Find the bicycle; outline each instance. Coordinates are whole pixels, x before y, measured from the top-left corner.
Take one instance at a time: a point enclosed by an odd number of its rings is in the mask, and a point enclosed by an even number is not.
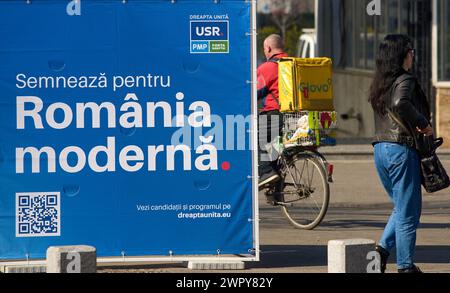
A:
[[[311,230],[317,227],[321,223],[325,216],[328,209],[330,194],[330,190],[329,183],[333,183],[333,165],[327,162],[326,158],[318,152],[317,147],[311,146],[303,146],[295,144],[291,144],[284,147],[278,159],[281,180],[274,185],[263,186],[260,191],[265,190],[265,194],[269,204],[281,207],[283,214],[294,227],[307,230]],[[315,172],[318,176],[314,177]]]

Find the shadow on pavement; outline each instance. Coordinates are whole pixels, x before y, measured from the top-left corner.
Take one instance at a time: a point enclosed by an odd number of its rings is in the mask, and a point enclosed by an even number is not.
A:
[[[261,247],[261,262],[248,263],[248,268],[276,268],[304,267],[327,266],[327,247],[323,245],[318,245],[314,246],[310,245],[265,245]],[[416,263],[445,264],[450,264],[450,245],[448,246],[417,246],[416,251]],[[396,256],[394,251],[389,260],[389,263],[395,263]]]
[[[278,269],[298,267],[327,267],[327,247],[324,245],[263,245],[261,248],[261,257],[260,262],[249,262],[245,265],[247,269]],[[450,264],[450,246],[441,246],[424,245],[416,247],[416,263],[425,264]],[[186,263],[154,263],[156,264],[135,265],[131,265],[123,267],[105,267],[99,268],[99,272],[145,272],[184,271],[186,268]],[[395,264],[396,256],[394,251],[389,259],[389,264]]]
[[[438,246],[440,245],[435,246],[431,245],[421,245],[416,247],[416,252],[415,259],[416,263],[433,263],[446,264],[444,263],[450,264],[450,240],[449,242],[449,246]],[[393,257],[391,261],[395,262],[395,257]]]
[[[261,253],[260,262],[251,262],[246,265],[250,268],[281,268],[298,267],[321,266],[327,266],[327,247],[322,245],[265,245],[261,246]]]

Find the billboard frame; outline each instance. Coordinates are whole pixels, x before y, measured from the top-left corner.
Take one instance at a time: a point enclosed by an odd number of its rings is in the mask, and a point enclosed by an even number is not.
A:
[[[249,251],[249,254],[227,255],[221,255],[219,251],[217,255],[200,255],[154,256],[150,255],[146,256],[124,256],[97,257],[97,266],[122,266],[139,263],[143,264],[151,262],[176,262],[193,261],[216,262],[247,262],[260,261],[260,245],[259,214],[258,165],[258,130],[257,85],[257,13],[257,0],[240,0],[245,3],[250,3],[250,26],[247,35],[251,40],[251,50],[250,54],[251,60],[251,80],[246,82],[251,84],[251,124],[249,132],[250,136],[250,147],[252,159],[252,173],[249,177],[252,185],[252,201],[253,217],[252,221],[253,233],[253,241],[254,251]],[[46,265],[46,259],[24,259],[20,260],[0,260],[0,268],[4,268],[10,266],[41,266]],[[72,244],[75,245],[82,245],[82,243]]]

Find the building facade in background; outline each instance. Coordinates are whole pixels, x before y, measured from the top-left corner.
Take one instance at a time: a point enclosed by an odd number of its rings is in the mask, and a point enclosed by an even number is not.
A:
[[[289,1],[293,1],[301,3],[298,7],[300,13],[312,13],[314,12],[315,0],[257,0],[257,12],[260,13],[269,14],[275,9],[276,9],[279,4],[284,4]]]
[[[334,82],[336,110],[341,114],[345,114],[350,119],[340,121],[340,137],[359,138],[369,138],[373,136],[375,131],[373,112],[367,100],[370,85],[374,73],[376,54],[380,42],[387,34],[396,33],[407,34],[414,39],[416,52],[416,66],[415,71],[423,88],[425,89],[432,107],[434,124],[438,135],[445,138],[450,147],[450,1],[444,0],[381,0],[382,7],[380,16],[370,16],[365,12],[370,0],[318,0],[317,21],[317,32],[319,55],[333,57],[335,69]]]

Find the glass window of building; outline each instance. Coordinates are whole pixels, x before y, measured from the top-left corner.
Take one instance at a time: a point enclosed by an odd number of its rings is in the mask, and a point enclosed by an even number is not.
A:
[[[379,16],[369,16],[366,12],[366,7],[372,0],[344,0],[345,18],[346,55],[345,67],[366,70],[373,70],[375,67],[376,54],[380,43],[387,34],[392,33],[406,33],[408,20],[407,9],[407,0],[381,0],[382,9],[385,13]]]

